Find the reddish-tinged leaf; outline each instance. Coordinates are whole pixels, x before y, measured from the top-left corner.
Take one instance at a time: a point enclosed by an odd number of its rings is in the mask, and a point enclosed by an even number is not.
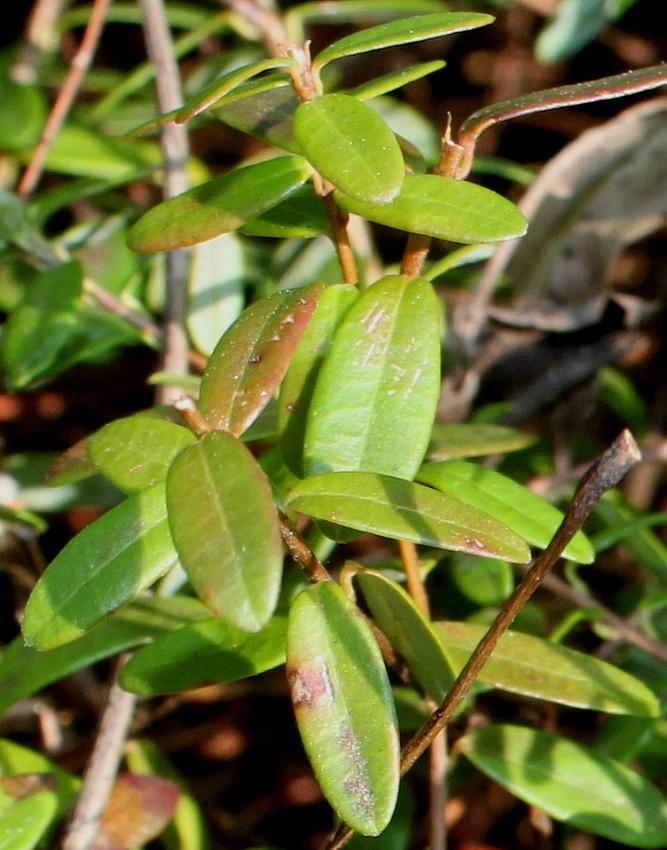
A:
[[[200,397],[200,408],[214,429],[227,431],[236,436],[244,432],[266,406],[280,384],[296,347],[306,327],[323,289],[322,283],[311,286],[280,292],[261,300],[250,306],[223,336],[212,354],[201,382]]]

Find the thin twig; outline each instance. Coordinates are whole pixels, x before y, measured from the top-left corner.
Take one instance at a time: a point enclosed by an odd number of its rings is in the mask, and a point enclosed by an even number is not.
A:
[[[16,190],[19,196],[26,197],[32,193],[39,182],[49,150],[74,101],[82,80],[92,61],[102,30],[107,10],[111,0],[94,0],[88,24],[79,48],[72,62],[64,84],[54,104],[38,144]]]
[[[289,37],[280,14],[276,11],[272,4],[266,4],[262,5],[254,0],[220,0],[227,6],[254,26],[259,32],[267,52],[270,56],[277,56],[282,55],[282,49],[289,41]]]
[[[310,580],[315,582],[332,580],[329,573],[312,551],[304,539],[290,524],[285,516],[279,512],[279,525],[282,538],[291,557],[307,574]]]
[[[88,850],[98,831],[100,819],[113,787],[122,755],[122,751],[130,726],[137,698],[135,695],[123,690],[118,683],[118,676],[129,655],[119,660],[115,676],[109,692],[107,703],[101,719],[100,728],[83,780],[82,788],[78,796],[71,820],[66,829],[61,845],[61,850]]]

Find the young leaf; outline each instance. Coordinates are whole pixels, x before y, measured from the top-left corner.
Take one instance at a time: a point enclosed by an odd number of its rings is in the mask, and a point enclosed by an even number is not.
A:
[[[42,650],[50,649],[74,640],[104,616],[139,594],[178,562],[168,528],[163,484],[159,483],[130,497],[80,532],[54,559],[35,586],[26,606],[22,632],[29,643]]]
[[[291,471],[298,476],[303,477],[303,445],[307,416],[316,380],[324,355],[329,348],[336,329],[351,306],[357,299],[359,294],[356,287],[342,284],[327,287],[322,294],[309,323],[296,349],[281,385],[279,399],[278,424],[281,435],[280,446],[285,461]]]
[[[485,684],[507,691],[572,706],[618,714],[631,714],[639,716],[659,716],[659,703],[652,691],[638,679],[613,666],[594,657],[530,635],[509,631],[502,636],[496,648],[480,673],[479,680]],[[486,631],[486,627],[472,623],[443,622],[434,624],[434,629],[456,674],[461,670],[473,650]]]
[[[338,472],[313,476],[299,483],[291,492],[287,501],[288,506],[315,517],[386,537],[407,540],[440,548],[467,552],[519,563],[528,563],[531,554],[523,540],[510,529],[487,514],[452,497],[418,484],[383,475],[361,472]]]
[[[504,724],[479,728],[460,739],[456,747],[482,771],[524,801],[543,810],[556,819],[578,829],[604,836],[622,845],[644,848],[663,848],[667,842],[667,799],[645,778],[622,763],[595,753],[579,744],[543,731]]]
[[[480,508],[512,528],[533,546],[545,549],[562,521],[563,513],[541,498],[513,480],[493,470],[465,461],[442,461],[424,464],[417,474],[416,480],[452,495],[473,506]],[[595,554],[589,540],[579,531],[563,552],[563,556],[580,563],[590,563],[594,560]]]
[[[154,207],[143,215],[130,229],[128,243],[131,248],[138,252],[164,251],[195,244],[234,230],[250,219],[277,204],[299,188],[309,178],[309,167],[301,157],[284,156],[255,164],[237,168]]]
[[[363,835],[375,835],[382,831],[389,821],[396,803],[399,775],[399,742],[391,690],[380,652],[372,633],[356,607],[334,582],[322,582],[302,591],[293,603],[289,617],[287,643],[287,671],[295,713],[303,743],[324,794],[344,822]]]
[[[445,460],[517,451],[533,444],[537,440],[536,435],[497,425],[478,423],[437,423],[433,426],[428,455],[430,459]]]
[[[0,850],[33,850],[40,842],[51,825],[57,813],[57,798],[55,793],[48,791],[40,791],[18,800],[12,798],[0,791]]]
[[[320,69],[329,62],[345,57],[384,48],[427,40],[487,25],[495,21],[491,15],[463,12],[461,13],[438,13],[421,15],[390,22],[361,30],[335,42],[320,52],[313,61],[313,68]]]
[[[386,204],[396,197],[402,185],[405,171],[402,154],[395,136],[385,122],[370,108],[355,98],[345,94],[326,94],[299,106],[294,114],[293,130],[304,154],[318,172],[341,191],[356,199],[374,204]]]
[[[374,621],[388,639],[395,650],[405,661],[412,675],[427,695],[438,705],[442,702],[454,680],[452,668],[440,641],[426,618],[417,607],[409,595],[397,584],[379,573],[367,569],[354,575],[361,589]]]
[[[222,337],[210,358],[201,382],[199,406],[213,428],[227,431],[237,436],[249,427],[269,401],[280,383],[323,289],[320,283],[307,287],[278,292],[251,305]]]
[[[268,481],[249,450],[239,441],[226,432],[215,430],[182,450],[171,465],[167,479],[167,500],[170,528],[182,563],[198,596],[213,612],[240,629],[251,632],[258,631],[267,623],[275,608],[282,574],[283,549],[276,510]]]
[[[286,616],[277,614],[258,632],[249,634],[217,618],[209,618],[186,626],[162,637],[137,652],[122,670],[122,686],[127,690],[145,695],[176,693],[214,683],[228,682],[256,675],[285,663]]]
[[[500,241],[524,235],[527,222],[514,204],[496,193],[475,184],[431,174],[407,174],[400,192],[390,204],[373,204],[342,193],[336,193],[336,200],[342,208],[372,221],[407,232],[463,243],[479,243]]]
[[[430,283],[423,279],[392,276],[379,281],[365,291],[347,313],[337,331],[318,375],[308,416],[304,449],[304,468],[308,475],[331,471],[372,471],[407,479],[413,478],[426,453],[440,390],[440,340],[442,324],[441,308]]]
[[[122,490],[129,493],[136,492],[165,479],[170,464],[179,451],[194,440],[194,435],[188,429],[171,422],[146,416],[132,416],[109,423],[88,440],[88,452],[97,469]]]

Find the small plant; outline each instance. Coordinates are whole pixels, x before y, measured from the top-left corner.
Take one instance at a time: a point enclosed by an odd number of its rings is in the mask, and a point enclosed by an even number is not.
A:
[[[493,23],[486,13],[432,11],[433,4],[401,4],[382,23],[355,31],[312,56],[298,30],[312,3],[259,21],[275,53],[226,70],[179,107],[142,125],[143,134],[207,114],[266,143],[261,154],[158,204],[130,224],[126,243],[140,255],[193,247],[191,301],[214,299],[211,309],[190,312],[191,361],[204,363],[201,378],[169,372],[157,379],[176,390],[176,401],[111,422],[68,452],[51,470],[51,484],[75,484],[101,472],[125,497],[73,538],[44,571],[27,601],[21,633],[0,660],[0,704],[4,708],[93,661],[136,649],[118,675],[123,690],[151,697],[241,679],[284,665],[303,744],[322,790],[341,822],[326,847],[342,847],[353,830],[366,836],[405,831],[411,815],[397,803],[400,779],[456,712],[470,708],[476,694],[490,688],[653,724],[661,713],[658,698],[639,676],[550,640],[507,629],[557,558],[589,564],[596,552],[580,527],[604,491],[613,488],[639,456],[627,433],[601,458],[576,493],[566,516],[514,479],[468,458],[526,448],[532,436],[493,424],[446,425],[436,421],[443,369],[444,311],[432,281],[443,265],[428,264],[431,239],[481,247],[523,236],[527,221],[512,201],[468,179],[479,135],[492,124],[527,113],[653,89],[667,80],[663,66],[517,98],[471,115],[456,136],[448,126],[434,167],[374,109],[375,100],[444,66],[440,60],[409,66],[342,91],[330,69],[348,57],[468,31]],[[2,347],[7,381],[17,391],[147,336],[156,344],[155,327],[135,293],[139,260],[124,247],[125,221],[109,255],[127,263],[126,281],[116,293],[91,286],[74,252],[91,234],[70,234],[68,245],[46,240],[39,227],[62,200],[37,196],[31,204],[6,194],[1,227],[13,269],[29,254],[31,283],[11,307]],[[520,798],[572,826],[635,848],[667,844],[667,799],[627,759],[524,724],[493,723],[466,731],[453,750]],[[502,577],[492,604],[504,603],[493,625],[464,621],[432,621],[425,580],[444,549],[469,575]],[[318,239],[315,268],[311,275],[282,274],[275,286],[266,271],[279,255],[271,248],[246,309],[240,287],[223,297],[218,278],[240,279],[244,238],[276,239],[284,252]],[[7,785],[0,825],[31,817],[38,827],[15,848],[34,847],[75,793],[74,781],[66,776],[57,792],[42,789],[22,800]],[[407,234],[402,264],[370,276],[350,229],[350,216]],[[346,558],[346,544],[363,533],[394,542],[400,556],[365,567]],[[119,159],[136,157],[135,169],[148,170],[155,145],[135,138],[118,141]],[[419,696],[423,727],[406,720],[402,730],[415,733],[401,753],[396,706]],[[39,531],[38,517],[10,509],[6,520]],[[52,768],[16,754],[22,773],[50,773]],[[532,567],[513,593],[510,563]],[[371,12],[368,3],[348,3],[357,18]],[[150,839],[134,835],[127,847]]]

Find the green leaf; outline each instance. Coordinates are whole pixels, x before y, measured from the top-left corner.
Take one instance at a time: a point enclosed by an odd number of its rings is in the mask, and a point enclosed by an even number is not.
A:
[[[327,287],[322,294],[309,323],[295,351],[280,388],[278,416],[278,424],[281,435],[280,446],[286,464],[295,475],[303,476],[303,445],[308,411],[311,401],[316,379],[324,356],[331,344],[333,334],[352,304],[357,300],[359,293],[356,287],[342,284]]]
[[[47,104],[43,93],[38,87],[22,85],[14,81],[3,66],[0,70],[0,113],[3,117],[0,123],[0,149],[18,151],[32,147],[39,139],[47,114]]]
[[[470,555],[463,553],[455,553],[449,560],[449,565],[451,580],[460,593],[479,606],[487,607],[500,605],[509,597],[514,588],[514,571],[509,563]]]
[[[54,789],[58,799],[58,814],[66,811],[73,801],[80,787],[80,780],[60,767],[41,753],[10,740],[0,738],[0,777],[20,777],[26,774],[34,774],[48,776],[54,784]]]
[[[78,639],[66,645],[45,651],[40,651],[26,645],[21,635],[5,647],[0,664],[0,714],[19,700],[32,695],[51,683],[101,660],[121,653],[151,638],[157,638],[192,621],[210,616],[210,612],[197,599],[176,596],[163,598],[139,599],[125,606],[94,626]]]
[[[395,136],[385,122],[371,108],[347,94],[325,94],[299,106],[294,113],[293,130],[304,154],[318,172],[341,191],[352,197],[369,203],[386,204],[396,197],[402,185],[405,171],[402,154]]]
[[[436,423],[433,428],[428,455],[431,459],[444,460],[509,452],[522,449],[533,444],[537,439],[534,434],[525,433],[500,425],[473,423]]]
[[[417,474],[416,480],[454,496],[471,505],[485,511],[510,527],[531,545],[545,549],[564,518],[562,512],[520,484],[494,470],[467,461],[441,461],[424,464]],[[591,544],[582,532],[578,532],[563,552],[564,557],[582,563],[590,563],[596,558]]]
[[[167,480],[167,500],[171,532],[183,565],[198,596],[216,614],[244,631],[258,631],[267,623],[276,606],[282,571],[283,551],[277,513],[267,479],[251,453],[242,443],[223,431],[214,431],[182,450],[171,465]]]
[[[157,640],[137,652],[123,669],[121,683],[125,689],[139,694],[150,695],[177,693],[215,683],[222,683],[250,677],[283,664],[285,659],[286,616],[276,614],[261,631],[249,634],[217,618],[209,618],[186,626]]]
[[[407,232],[463,243],[479,243],[500,241],[524,235],[527,223],[516,206],[501,196],[476,184],[430,174],[407,174],[401,192],[391,203],[382,205],[365,202],[344,193],[336,193],[337,203],[344,209],[372,221]]]
[[[618,714],[630,714],[640,716],[658,716],[660,711],[658,700],[651,690],[638,679],[606,662],[585,654],[548,641],[515,631],[509,631],[504,634],[478,677],[481,682],[503,690],[566,705]],[[443,622],[433,624],[452,666],[457,675],[487,630],[486,626],[457,622]]]
[[[380,280],[366,290],[346,314],[335,335],[318,375],[308,416],[304,449],[304,469],[309,475],[330,471],[373,471],[410,480],[419,468],[427,448],[440,391],[440,342],[442,323],[441,308],[430,283],[423,279],[392,276]]]
[[[253,135],[276,147],[298,154],[301,150],[292,133],[292,117],[300,102],[288,78],[275,76],[243,85],[226,97],[216,108],[213,114],[221,121],[239,130]]]
[[[296,717],[303,743],[323,792],[340,817],[348,826],[365,835],[375,835],[382,831],[390,820],[397,798],[399,775],[399,741],[391,690],[380,652],[372,633],[356,607],[334,582],[322,582],[301,592],[293,603],[289,617],[287,643],[287,672]]]
[[[171,462],[179,451],[194,440],[194,435],[189,430],[171,422],[146,416],[132,416],[107,424],[88,440],[88,452],[97,469],[122,490],[129,493],[137,492],[165,479]]]
[[[491,15],[463,12],[461,13],[438,13],[421,15],[390,22],[361,30],[335,42],[320,52],[313,61],[313,68],[319,69],[329,62],[345,57],[379,49],[422,41],[472,29],[490,24],[495,20]]]
[[[437,704],[441,704],[454,680],[453,672],[441,642],[434,632],[430,623],[403,588],[381,574],[365,569],[354,576],[361,589],[374,621],[390,642],[395,651],[404,659],[412,675],[428,697]]]
[[[226,430],[235,435],[239,435],[250,426],[272,397],[281,381],[323,289],[320,283],[307,287],[278,292],[251,305],[222,337],[210,358],[201,382],[199,406],[213,428]]]
[[[300,237],[307,238],[330,233],[330,223],[322,202],[318,199],[310,185],[305,185],[279,204],[244,224],[240,232],[249,235],[278,238]]]
[[[477,729],[460,739],[457,746],[479,769],[524,801],[543,810],[556,819],[576,828],[607,837],[614,841],[631,847],[654,848],[664,847],[667,842],[667,801],[651,783],[637,772],[614,760],[594,753],[581,745],[546,732],[512,725],[495,725]]]
[[[446,63],[441,60],[435,60],[428,62],[408,66],[375,78],[356,87],[350,92],[356,99],[364,101],[379,97],[411,83],[445,67]]]
[[[84,529],[58,554],[37,583],[27,603],[23,624],[23,634],[28,642],[43,650],[54,648],[77,638],[102,617],[138,595],[178,562],[168,528],[163,484],[157,484],[129,498]]]
[[[531,554],[524,541],[510,529],[488,515],[452,497],[421,485],[388,476],[362,472],[338,472],[314,476],[299,483],[292,491],[287,501],[288,506],[315,517],[390,538],[410,540],[422,544],[521,563],[528,563]]]
[[[134,250],[140,252],[163,251],[196,244],[234,230],[250,219],[277,204],[297,189],[309,178],[308,164],[301,157],[285,156],[247,166],[237,168],[162,203],[145,213],[130,229],[128,244]]]
[[[40,841],[53,822],[57,812],[57,798],[54,793],[47,791],[40,791],[17,801],[0,791],[0,850],[32,850]]]

